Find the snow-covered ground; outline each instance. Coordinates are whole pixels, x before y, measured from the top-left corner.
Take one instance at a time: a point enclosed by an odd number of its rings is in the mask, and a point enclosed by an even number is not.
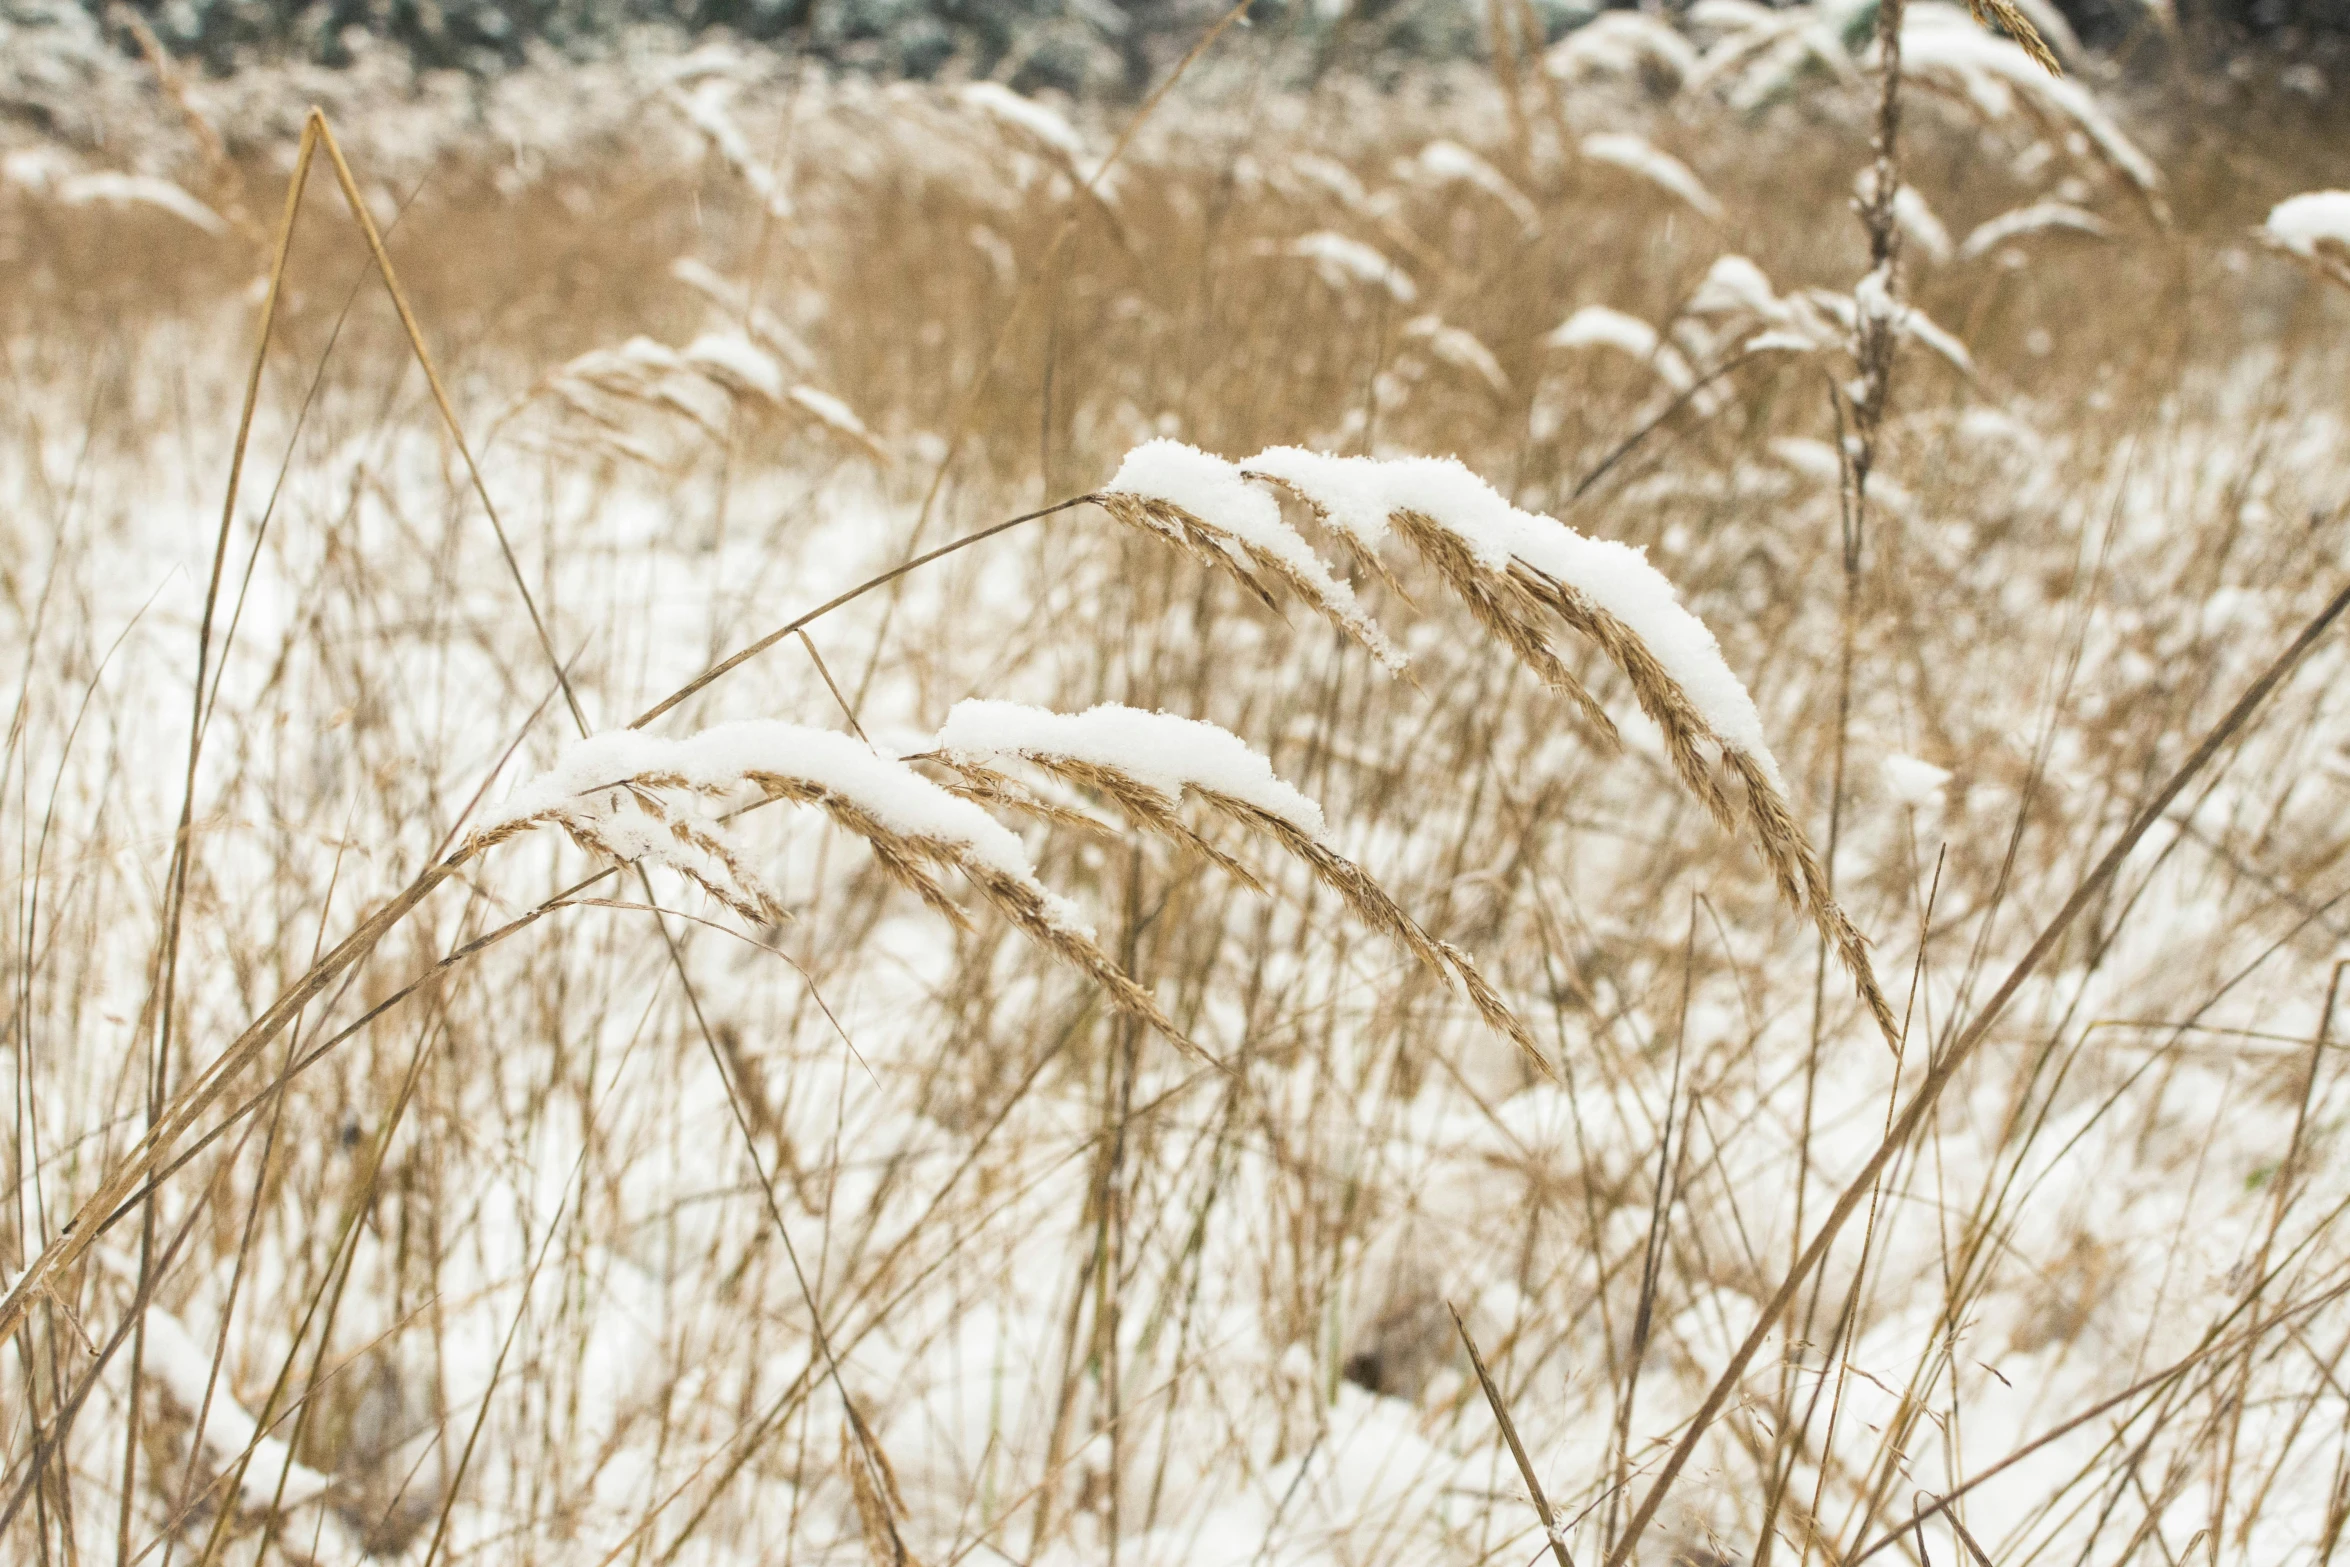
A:
[[[1917,3],[1899,274],[1873,271],[1862,225],[1874,78],[1837,15],[1707,3],[1688,34],[1621,12],[1551,56],[1549,81],[1287,82],[1250,48],[1209,56],[1130,137],[1126,110],[808,76],[725,48],[520,74],[492,90],[262,74],[106,99],[110,140],[10,142],[0,186],[0,614],[16,669],[0,808],[9,920],[0,1549],[28,1561],[1523,1563],[1550,1549],[1500,1405],[1576,1563],[1606,1562],[1652,1498],[1636,1561],[2321,1562],[2350,1512],[2343,955],[2350,950],[2350,660],[2334,627],[2208,759],[2196,746],[2341,588],[2350,503],[2341,197],[2277,147],[2181,150],[2088,85],[2033,76],[1955,11]],[[415,312],[459,445],[320,158],[300,217],[227,530],[221,521],[302,98],[317,90]],[[1835,944],[1843,911],[1898,1024],[1889,1049]],[[1882,426],[1852,346],[1879,326],[1898,352]],[[2108,877],[2099,860],[2187,763],[2192,777]],[[894,567],[1045,508],[899,577]]]

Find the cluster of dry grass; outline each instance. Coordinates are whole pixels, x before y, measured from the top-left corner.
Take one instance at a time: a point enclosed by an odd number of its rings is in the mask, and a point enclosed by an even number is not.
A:
[[[2350,757],[2338,630],[2259,686],[2339,590],[2350,505],[2350,294],[2251,237],[2271,202],[2338,179],[2343,131],[2321,118],[2133,121],[2164,170],[2160,204],[2061,125],[1913,95],[1900,170],[1955,241],[2040,202],[2066,207],[1937,257],[1913,218],[1900,289],[1964,351],[1889,326],[1856,367],[1873,239],[1853,200],[1880,116],[1872,84],[1814,80],[1760,110],[1596,80],[1290,85],[1270,44],[1219,40],[1162,101],[1066,124],[980,94],[806,80],[714,53],[534,89],[483,133],[409,105],[338,105],[336,126],[436,375],[430,378],[322,159],[293,232],[228,525],[221,517],[296,130],[251,83],[186,88],[225,136],[210,159],[173,108],[122,135],[224,218],[212,234],[148,200],[64,201],[59,173],[0,188],[3,609],[19,667],[0,792],[10,882],[0,1548],[22,1562],[1525,1562],[2319,1562],[2350,1520],[2339,995]],[[1129,448],[1168,435],[1237,460],[1270,447],[1459,458],[1520,509],[1647,550],[1753,694],[1780,776],[1724,741],[1623,623],[1539,572],[1481,565],[1410,509],[1387,558],[1330,547],[1346,598],[1198,516],[1103,490]],[[493,814],[574,737],[643,717],[655,736],[762,718],[839,732],[1011,827],[1027,860],[894,819],[820,768],[756,767],[726,788],[676,757],[602,778],[608,802]],[[988,761],[931,743],[954,704],[978,695],[1074,713],[1107,701],[1221,724],[1321,808],[1328,828],[1042,748]],[[1893,1048],[1850,983],[1839,909],[1871,942]]]

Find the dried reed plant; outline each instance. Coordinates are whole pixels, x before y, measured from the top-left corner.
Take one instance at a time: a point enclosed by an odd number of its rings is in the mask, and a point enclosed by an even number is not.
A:
[[[1660,731],[1674,772],[1725,830],[1735,830],[1742,815],[1717,773],[1725,767],[1740,781],[1746,823],[1789,905],[1810,916],[1843,965],[1888,1047],[1897,1046],[1899,1027],[1868,958],[1868,944],[1833,896],[1818,855],[1796,820],[1751,698],[1728,668],[1710,631],[1682,607],[1670,584],[1635,551],[1586,538],[1551,518],[1522,513],[1457,462],[1351,459],[1294,449],[1272,449],[1236,464],[1164,440],[1137,449],[1096,497],[1115,518],[1165,537],[1248,581],[1241,564],[1279,563],[1282,581],[1374,651],[1390,647],[1327,567],[1242,481],[1254,480],[1299,498],[1325,528],[1371,559],[1390,531],[1413,547],[1485,629],[1574,707],[1596,735],[1613,744],[1618,732],[1600,704],[1551,646],[1552,619],[1589,638],[1624,675],[1639,705]]]
[[[1017,102],[742,77],[682,148],[660,84],[640,146],[567,141],[439,168],[387,249],[310,234],[290,268],[400,262],[415,322],[293,289],[268,358],[318,354],[317,382],[255,432],[287,477],[219,546],[255,592],[200,698],[213,729],[186,819],[155,694],[185,682],[137,595],[186,530],[155,498],[213,472],[204,362],[186,301],[244,330],[243,272],[194,292],[228,246],[151,185],[12,185],[1,238],[28,256],[8,350],[33,437],[0,444],[26,499],[0,599],[26,643],[9,771],[8,1130],[4,1546],[27,1561],[493,1562],[574,1547],[598,1560],[1413,1560],[2318,1559],[2343,1535],[2339,991],[2342,662],[2315,601],[2342,542],[2331,293],[2240,247],[2259,206],[2331,176],[2245,136],[2219,178],[2180,155],[2175,236],[2115,213],[2065,98],[2028,92],[2007,122],[1922,115],[1906,177],[1859,183],[1863,230],[1830,224],[1871,150],[1857,48],[1813,14],[1708,3],[1679,22],[1621,12],[1570,37],[1577,71],[1618,49],[1670,106],[1578,90],[1550,161],[1486,98],[1368,115],[1336,76],[1310,100],[1240,94],[1142,141],[1114,205],[1073,197],[1088,137]],[[1907,1050],[1853,1053],[1786,902],[1861,912],[1911,976]],[[450,497],[447,449],[540,373],[665,320],[679,283],[768,361],[661,346],[543,379],[478,495]],[[776,435],[774,384],[853,396],[897,464],[837,472]],[[405,430],[392,362],[417,322],[469,346],[444,429]],[[1972,373],[1899,379],[1855,467],[1850,419],[1866,339],[1933,345]],[[1757,91],[1785,44],[1805,52],[1798,112],[1726,117],[1692,90]],[[1921,54],[1945,94],[2041,69],[2007,46]],[[683,735],[550,742],[544,712],[636,710]],[[494,247],[581,288],[522,305],[467,263]],[[1097,463],[1115,529],[1022,511]],[[185,887],[180,985],[162,985],[142,909]],[[1658,731],[1655,775],[1604,759],[1623,692]],[[2263,236],[2331,278],[2323,201]],[[739,811],[776,803],[822,822],[772,861]],[[1151,1049],[1123,983],[1231,1070]],[[482,572],[468,506],[505,506],[516,570]],[[2238,312],[2275,359],[2248,376],[2227,334],[2165,332]],[[1433,973],[1558,1075],[1539,1079],[1424,980]],[[1232,613],[1199,565],[1322,632]],[[710,728],[729,711],[847,715],[831,727]],[[1510,500],[1447,463],[1320,456],[1456,450]],[[1538,514],[1646,545],[1663,576]],[[651,873],[642,900],[591,896],[622,864]],[[1245,461],[1129,449],[1166,431]],[[482,811],[523,750],[552,767]],[[754,157],[777,125],[796,151],[788,181]],[[675,876],[722,917],[660,907]],[[1691,794],[1736,835],[1686,831]],[[1739,257],[1679,182],[1718,200]]]
[[[956,926],[967,927],[968,917],[933,871],[959,871],[984,902],[1045,949],[1100,984],[1115,1004],[1197,1055],[1199,1051],[1149,995],[1096,945],[1091,928],[1073,905],[1044,888],[1016,838],[978,808],[851,736],[775,721],[752,721],[721,726],[675,741],[627,730],[579,741],[553,770],[524,784],[469,835],[460,854],[474,856],[542,826],[555,826],[589,852],[617,863],[652,865],[679,874],[741,917],[759,924],[782,923],[789,911],[717,825],[684,809],[688,799],[781,802],[813,806],[864,843],[887,874]]]
[[[1110,800],[1130,823],[1201,854],[1254,890],[1265,890],[1254,873],[1184,821],[1177,808],[1186,796],[1282,847],[1369,926],[1394,940],[1449,989],[1457,979],[1480,1016],[1546,1074],[1552,1070],[1530,1032],[1461,949],[1435,939],[1357,864],[1327,845],[1320,808],[1273,775],[1268,764],[1227,732],[1202,722],[1108,704],[1073,716],[987,701],[958,704],[926,757],[953,769],[982,797],[1028,807],[1035,797],[1011,792],[998,766],[1011,759]],[[1145,502],[1113,491],[1105,495],[1105,510],[1143,513],[1150,531],[1181,527],[1187,536],[1217,540],[1221,531],[1163,500],[1155,517],[1143,510]],[[1066,815],[1039,802],[1046,815],[1059,820]]]
[[[627,415],[644,409],[683,423],[712,445],[725,445],[729,417],[739,411],[772,414],[822,429],[886,464],[890,456],[847,402],[814,386],[789,380],[776,356],[789,341],[779,323],[768,322],[756,341],[738,331],[706,332],[679,350],[640,335],[614,347],[592,350],[556,367],[494,419],[484,440],[491,439],[541,401],[553,400],[568,417],[556,430],[567,442],[660,468],[673,465],[668,453],[637,436]],[[724,280],[692,274],[706,288]]]

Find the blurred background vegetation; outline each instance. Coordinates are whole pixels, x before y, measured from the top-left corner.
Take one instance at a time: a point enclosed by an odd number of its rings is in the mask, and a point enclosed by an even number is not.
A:
[[[538,56],[605,57],[651,30],[690,36],[719,31],[841,67],[891,76],[967,75],[1004,81],[1018,90],[1133,96],[1222,9],[1222,0],[126,0],[165,48],[216,73],[255,59],[347,66],[371,48],[386,49],[411,68],[492,76]],[[2281,57],[2330,72],[2312,91],[2338,95],[2350,42],[2350,0],[2055,0],[2076,34],[2119,71],[2221,69],[2248,56]],[[1297,45],[1302,69],[1318,75],[1334,67],[1393,73],[1420,62],[1479,58],[1485,51],[1485,8],[1469,0],[1257,0],[1248,22]],[[39,117],[42,96],[138,47],[123,0],[0,0],[0,104],[16,118]],[[1535,14],[1555,41],[1599,13],[1596,0],[1535,0]],[[1873,14],[1872,0],[1843,0],[1857,29]],[[1685,7],[1648,5],[1669,15]]]

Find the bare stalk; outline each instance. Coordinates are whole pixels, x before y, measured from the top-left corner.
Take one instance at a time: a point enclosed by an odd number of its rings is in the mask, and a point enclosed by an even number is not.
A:
[[[1672,1485],[1768,1337],[1854,1213],[1866,1203],[1884,1169],[1925,1123],[1942,1095],[1980,1047],[2023,986],[2053,954],[2079,916],[2102,897],[2138,843],[2209,763],[2241,733],[2313,646],[2350,608],[2350,585],[2345,585],[2253,682],[2114,841],[1982,1007],[1930,1069],[1897,1122],[1842,1193],[1700,1405],[1609,1558],[1606,1567],[1623,1567]]]

